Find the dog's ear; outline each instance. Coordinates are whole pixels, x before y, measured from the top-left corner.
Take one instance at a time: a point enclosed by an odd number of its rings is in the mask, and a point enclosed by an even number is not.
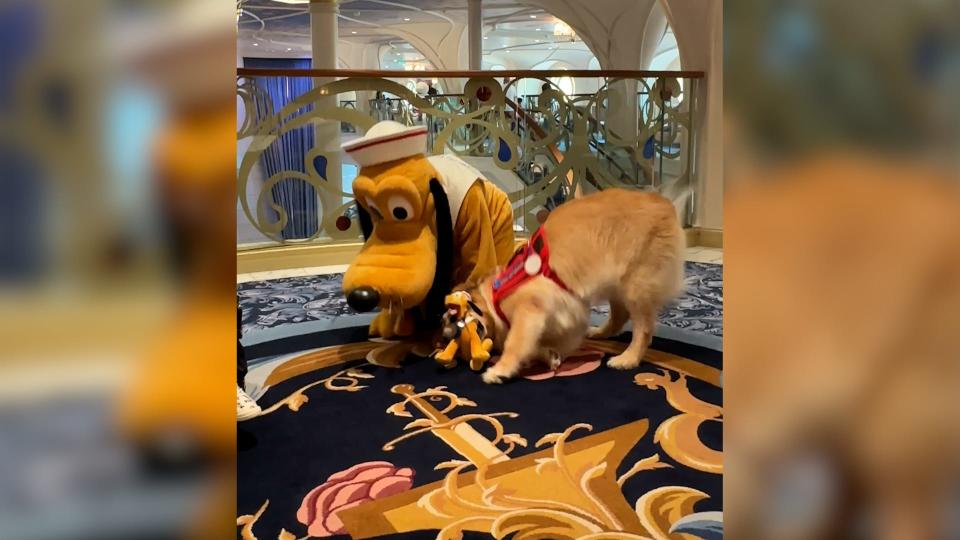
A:
[[[359,202],[355,202],[358,212],[358,218],[365,242],[372,235],[373,227],[372,219],[368,212],[362,207]]]
[[[468,301],[467,303],[470,308],[476,313],[479,314],[483,314],[483,312],[480,308],[476,303],[472,301]]]
[[[435,274],[433,284],[426,298],[425,304],[427,321],[438,320],[444,311],[444,297],[449,293],[453,274],[453,260],[454,256],[453,239],[453,225],[448,198],[441,184],[436,178],[431,178],[429,188],[434,201],[437,245]]]

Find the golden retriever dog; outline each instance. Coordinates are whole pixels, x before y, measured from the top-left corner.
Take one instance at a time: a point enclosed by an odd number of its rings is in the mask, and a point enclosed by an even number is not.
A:
[[[531,361],[542,360],[556,365],[581,345],[585,337],[604,338],[617,334],[628,320],[632,321],[632,340],[624,352],[610,360],[608,366],[619,369],[630,369],[638,366],[651,340],[657,314],[664,304],[680,293],[683,285],[683,268],[685,237],[672,202],[655,193],[611,189],[568,202],[552,212],[540,229],[504,270],[486,278],[472,290],[472,295],[484,315],[485,323],[497,350],[503,351],[499,361],[483,373],[483,381],[497,384],[514,376]],[[590,307],[605,301],[610,303],[610,317],[601,327],[589,328]]]

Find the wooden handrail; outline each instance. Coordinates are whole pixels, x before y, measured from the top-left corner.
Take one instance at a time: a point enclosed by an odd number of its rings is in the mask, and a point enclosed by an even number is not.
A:
[[[455,70],[420,71],[392,70],[351,70],[329,69],[283,69],[261,68],[237,68],[237,75],[247,77],[270,76],[305,77],[369,77],[392,78],[464,78],[487,77],[496,78],[507,77],[516,78],[563,77],[633,78],[633,79],[653,77],[704,78],[704,72],[700,71],[629,70],[505,70],[501,71]]]

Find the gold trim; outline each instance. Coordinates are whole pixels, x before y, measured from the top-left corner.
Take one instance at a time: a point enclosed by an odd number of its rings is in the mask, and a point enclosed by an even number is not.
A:
[[[299,355],[274,368],[265,381],[265,387],[271,387],[298,375],[364,358],[373,349],[381,345],[380,343],[369,341],[364,342],[335,345]]]
[[[331,244],[271,245],[257,248],[237,250],[237,274],[242,274],[295,269],[309,267],[344,265],[349,265],[362,247],[363,242],[355,242]],[[525,245],[527,236],[519,233],[516,238],[517,249]]]
[[[699,231],[699,245],[711,248],[723,248],[723,233],[722,229],[715,229],[701,228]]]
[[[311,267],[349,264],[360,250],[363,244],[359,242],[327,244],[286,245],[237,251],[237,274]]]
[[[686,239],[688,247],[703,247],[723,249],[723,229],[716,229],[695,227],[685,229]]]

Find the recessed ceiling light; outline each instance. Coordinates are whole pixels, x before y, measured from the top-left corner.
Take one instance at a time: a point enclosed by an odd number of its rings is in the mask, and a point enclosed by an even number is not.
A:
[[[292,51],[292,48],[289,48],[288,46],[287,51]]]
[[[351,31],[351,34],[357,34],[357,31]]]
[[[541,41],[540,39],[536,39],[535,42],[540,43]]]
[[[510,53],[510,50],[505,50],[506,53]]]
[[[532,19],[536,19],[536,15],[530,15],[531,20]]]
[[[257,46],[260,44],[256,43],[253,43],[253,46]]]
[[[412,19],[408,18],[403,18],[404,21],[409,21]]]
[[[488,39],[488,36],[483,36],[484,41],[485,40]]]
[[[540,28],[536,28],[535,30],[539,32],[539,31],[543,30]]]

